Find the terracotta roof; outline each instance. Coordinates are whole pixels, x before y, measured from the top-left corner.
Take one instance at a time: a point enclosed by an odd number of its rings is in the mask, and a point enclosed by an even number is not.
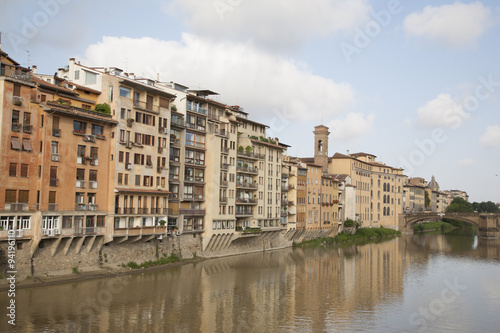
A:
[[[375,155],[361,152],[357,153],[354,153],[350,155],[355,157],[359,156],[369,156],[376,157]]]
[[[118,122],[112,119],[113,118],[109,115],[89,110],[79,108],[71,106],[62,105],[58,103],[50,102],[45,103],[41,105],[44,110],[47,111],[57,112],[78,117],[96,120],[111,124],[118,124]]]
[[[285,147],[275,144],[269,143],[262,141],[253,139],[249,139],[253,142],[261,144],[272,147],[280,149],[285,149]]]
[[[67,93],[73,95],[77,95],[79,94],[72,90],[71,89],[56,85],[43,80],[35,76],[33,76],[32,79],[32,81],[36,83],[38,86],[42,86],[45,88],[47,88]]]

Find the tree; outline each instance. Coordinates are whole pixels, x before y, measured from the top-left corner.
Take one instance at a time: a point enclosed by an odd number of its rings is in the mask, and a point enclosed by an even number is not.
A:
[[[446,212],[474,212],[474,208],[472,204],[463,199],[463,198],[458,197],[454,199],[453,200],[450,205],[446,208]]]
[[[110,115],[111,113],[110,105],[106,103],[102,103],[104,104],[98,104],[96,105],[94,110],[97,112],[99,112]]]
[[[500,213],[500,211],[499,207],[495,206],[497,205],[491,201],[487,201],[489,202],[480,202],[482,203],[475,202],[472,204],[475,211],[482,213]]]
[[[431,204],[431,199],[429,195],[429,193],[426,189],[424,192],[425,196],[425,206],[426,208],[430,206]]]

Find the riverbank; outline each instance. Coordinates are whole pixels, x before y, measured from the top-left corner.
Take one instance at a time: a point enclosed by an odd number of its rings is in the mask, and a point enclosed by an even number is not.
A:
[[[343,232],[334,237],[328,237],[315,239],[299,243],[294,243],[294,247],[319,247],[333,245],[348,245],[354,243],[358,244],[361,243],[366,243],[374,240],[379,241],[388,238],[400,237],[401,232],[386,228],[358,228],[355,234],[347,234]]]
[[[141,274],[145,272],[160,270],[167,268],[200,262],[208,259],[206,258],[195,257],[197,258],[186,259],[174,262],[164,264],[138,268],[132,268],[128,266],[113,267],[108,266],[98,269],[91,269],[81,270],[76,273],[72,271],[63,271],[53,275],[39,276],[31,277],[20,281],[16,281],[16,289],[46,286],[54,285],[73,282],[77,282],[117,276]],[[0,283],[0,291],[5,291],[9,289],[8,281],[6,279],[2,279]]]

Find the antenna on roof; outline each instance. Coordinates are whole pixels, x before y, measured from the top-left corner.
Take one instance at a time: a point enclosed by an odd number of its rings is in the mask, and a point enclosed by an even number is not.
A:
[[[25,50],[27,53],[28,60],[27,67],[27,69],[30,65],[30,54],[29,50],[25,49]]]

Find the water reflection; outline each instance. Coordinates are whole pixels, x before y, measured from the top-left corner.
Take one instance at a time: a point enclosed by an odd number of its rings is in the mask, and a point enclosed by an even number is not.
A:
[[[442,315],[426,322],[425,331],[461,330],[458,324],[466,318],[473,327],[483,327],[486,331],[498,316],[484,317],[498,310],[500,302],[500,286],[498,280],[487,278],[500,274],[500,241],[479,239],[474,235],[446,234],[426,234],[400,238],[378,243],[348,246],[339,248],[291,249],[210,260],[141,274],[53,286],[18,290],[16,301],[17,307],[17,325],[13,332],[232,332],[325,332],[362,330],[379,331],[412,331],[424,328],[412,323],[410,319],[423,306],[428,306],[443,289],[444,281],[451,281],[458,276],[467,287],[454,304],[454,310],[450,317]],[[9,327],[4,319],[0,324],[0,331],[7,331]],[[478,313],[476,320],[465,314],[472,311]],[[0,306],[7,306],[6,299],[1,297]],[[476,290],[475,285],[481,285],[482,289]]]

